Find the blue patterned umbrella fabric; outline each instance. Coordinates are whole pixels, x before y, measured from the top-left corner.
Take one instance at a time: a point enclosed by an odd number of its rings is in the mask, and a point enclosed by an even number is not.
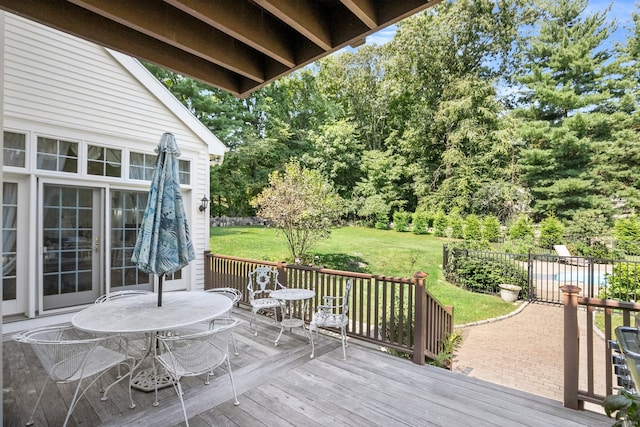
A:
[[[158,306],[162,306],[162,284],[164,275],[173,273],[188,265],[191,260],[195,259],[195,252],[191,241],[189,228],[185,215],[185,211],[180,187],[177,160],[180,154],[174,135],[170,133],[164,133],[156,150],[158,154],[151,184],[148,201],[137,238],[132,257],[132,261],[142,271],[159,275]]]

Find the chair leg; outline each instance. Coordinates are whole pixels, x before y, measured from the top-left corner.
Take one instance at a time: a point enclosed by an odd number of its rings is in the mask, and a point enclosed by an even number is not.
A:
[[[239,355],[239,353],[237,349],[235,338],[233,333],[231,333],[231,337],[232,343],[234,350],[234,355],[237,356]]]
[[[309,333],[312,347],[312,351],[310,357],[312,359],[314,358],[315,352],[315,346],[313,337],[314,331],[315,329],[316,333],[316,339],[317,337],[317,328],[313,328],[313,330],[310,326],[309,331]]]
[[[24,425],[29,426],[30,426],[34,424],[34,419],[35,413],[38,407],[46,387],[49,381],[49,376],[47,376],[41,390],[37,400],[30,417],[26,424]]]
[[[343,356],[344,360],[347,360],[346,352],[347,340],[345,327],[342,327],[341,330],[342,338]]]
[[[232,389],[234,396],[234,405],[237,406],[241,404],[238,400],[236,391],[235,384],[232,373],[230,362],[228,357],[226,357],[226,363],[231,383]]]
[[[251,327],[254,322],[256,323],[255,328],[254,330],[253,328],[254,334],[254,336],[257,336],[258,333],[257,328],[257,324],[256,311],[258,310],[254,310],[252,307],[252,311],[250,319],[249,326],[250,330],[252,330]]]
[[[110,384],[103,393],[101,400],[104,401],[108,400],[107,393],[112,387],[123,379],[127,376],[129,377],[129,392],[131,404],[130,408],[132,409],[136,406],[132,398],[131,389],[132,376],[135,363],[135,359],[131,356],[131,364],[124,362],[118,365],[118,369],[120,369],[121,364],[125,364],[129,370],[127,374],[123,376],[121,375],[118,376],[116,381]]]
[[[178,395],[182,408],[185,420],[186,427],[189,427],[188,417],[187,415],[186,408],[184,403],[182,390],[181,385],[179,379],[176,378],[174,382],[174,389]]]

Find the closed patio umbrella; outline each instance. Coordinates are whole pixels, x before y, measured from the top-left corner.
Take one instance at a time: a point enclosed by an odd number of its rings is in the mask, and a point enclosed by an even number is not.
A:
[[[148,201],[137,238],[132,257],[132,262],[137,265],[140,270],[158,275],[159,279],[158,298],[158,306],[162,306],[162,285],[164,276],[175,272],[188,265],[191,260],[195,259],[195,252],[191,241],[189,228],[185,215],[183,200],[180,188],[177,159],[180,154],[174,135],[170,133],[164,133],[156,150],[157,158],[151,184]]]

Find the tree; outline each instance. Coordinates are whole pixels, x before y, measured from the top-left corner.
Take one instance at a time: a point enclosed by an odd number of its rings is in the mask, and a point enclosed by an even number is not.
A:
[[[565,228],[561,221],[554,217],[546,217],[540,224],[539,246],[545,248],[551,249],[555,245],[563,243],[564,233]]]
[[[284,173],[275,171],[269,175],[269,185],[257,196],[252,201],[252,205],[258,208],[257,215],[271,222],[286,237],[292,259],[304,259],[312,245],[318,241],[329,237],[332,225],[338,220],[342,211],[342,200],[335,192],[331,185],[319,172],[301,167],[298,161],[293,160],[286,164]]]
[[[533,238],[534,234],[534,229],[533,224],[531,220],[528,216],[524,214],[520,214],[514,223],[509,227],[508,231],[508,235],[510,239],[520,239]]]
[[[475,240],[477,241],[482,240],[481,222],[479,217],[474,214],[470,214],[465,218],[464,223],[463,232],[465,240]]]
[[[612,96],[608,86],[610,78],[609,53],[604,43],[613,28],[607,21],[605,13],[587,14],[588,0],[538,0],[544,18],[539,22],[533,35],[521,51],[522,71],[516,80],[523,85],[521,102],[525,107],[516,112],[518,116],[524,119],[521,134],[526,146],[521,161],[522,179],[527,185],[533,197],[532,211],[535,221],[554,214],[560,219],[573,218],[578,211],[586,209],[607,210],[608,200],[597,191],[596,180],[592,167],[601,126],[592,126],[593,120],[608,104]]]

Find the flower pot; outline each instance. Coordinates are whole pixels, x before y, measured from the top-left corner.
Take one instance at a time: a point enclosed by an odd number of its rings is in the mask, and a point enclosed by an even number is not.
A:
[[[500,295],[502,299],[506,302],[515,302],[518,298],[519,292],[523,289],[519,286],[510,284],[499,284],[500,291]]]

